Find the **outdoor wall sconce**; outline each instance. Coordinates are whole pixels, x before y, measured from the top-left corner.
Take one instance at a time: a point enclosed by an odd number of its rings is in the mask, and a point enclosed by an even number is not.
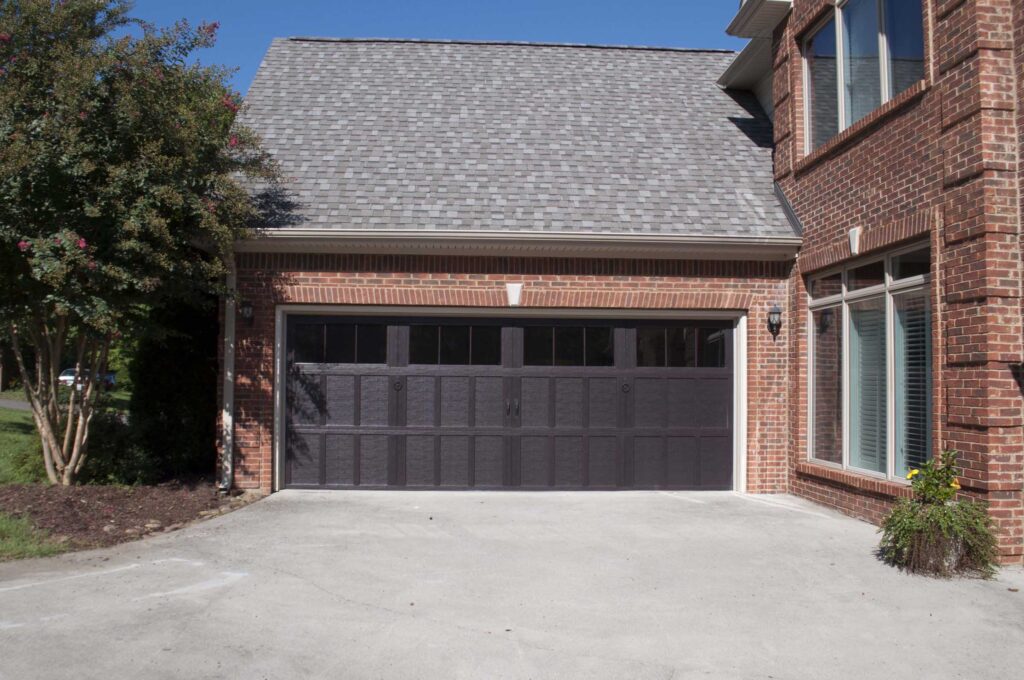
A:
[[[238,313],[240,318],[250,325],[253,323],[254,317],[254,308],[252,302],[248,301],[241,301],[238,306]]]
[[[782,311],[778,305],[774,303],[767,316],[767,323],[768,329],[774,339],[777,338],[780,332],[782,323]]]

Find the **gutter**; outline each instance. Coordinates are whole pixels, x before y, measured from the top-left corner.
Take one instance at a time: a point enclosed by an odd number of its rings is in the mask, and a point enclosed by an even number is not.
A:
[[[237,253],[299,253],[308,252],[469,255],[497,256],[506,255],[558,257],[562,256],[651,258],[656,259],[711,259],[724,260],[745,259],[772,261],[793,259],[802,242],[800,236],[716,236],[665,234],[604,233],[588,232],[571,234],[535,232],[449,230],[392,230],[376,232],[364,229],[299,229],[284,228],[262,230],[254,238],[237,241],[234,248]]]

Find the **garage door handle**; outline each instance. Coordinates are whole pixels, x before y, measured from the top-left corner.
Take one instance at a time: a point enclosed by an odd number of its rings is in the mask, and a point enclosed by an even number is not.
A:
[[[518,417],[520,413],[520,408],[519,401],[520,400],[516,399],[514,401],[514,405],[515,415]]]
[[[510,400],[506,400],[505,402],[506,410],[506,415],[511,415],[511,404]]]

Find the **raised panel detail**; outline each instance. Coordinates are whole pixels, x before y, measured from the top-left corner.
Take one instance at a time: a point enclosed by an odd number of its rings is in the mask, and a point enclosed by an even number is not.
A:
[[[520,444],[521,472],[521,486],[526,487],[545,487],[550,486],[550,472],[549,439],[545,437],[523,437]]]
[[[466,377],[441,377],[441,426],[469,426],[469,387],[470,379]]]
[[[634,438],[634,485],[641,488],[652,488],[662,484],[665,477],[664,454],[664,439],[660,437],[639,437]]]
[[[615,428],[618,424],[618,412],[620,400],[623,394],[616,378],[590,378],[588,382],[587,397],[589,401],[589,420],[588,424],[590,428]]]
[[[389,403],[390,381],[387,376],[375,376],[369,375],[360,377],[360,425],[384,426],[388,424],[389,416]]]
[[[355,393],[356,377],[349,375],[327,375],[326,380],[327,387],[325,408],[326,412],[326,424],[331,425],[350,426],[355,424],[356,397]]]
[[[659,378],[637,378],[634,382],[634,421],[636,426],[640,428],[649,427],[664,427],[666,423],[667,399],[667,380]]]
[[[616,454],[619,444],[617,437],[600,437],[590,436],[589,441],[589,458],[588,462],[589,484],[590,488],[613,488],[618,485],[619,477],[619,465]]]
[[[700,463],[698,453],[699,438],[694,437],[669,437],[667,441],[666,464],[666,480],[668,485],[678,487],[687,487],[694,488],[700,486]]]
[[[474,460],[475,486],[496,488],[504,486],[505,452],[505,438],[497,436],[477,436],[474,443],[475,447]]]
[[[355,478],[355,437],[351,435],[326,435],[325,468],[325,484],[330,485],[353,485]]]
[[[406,424],[413,426],[435,426],[436,384],[438,378],[430,376],[410,376],[406,382]]]
[[[440,485],[447,487],[466,487],[469,483],[469,436],[441,436],[440,441]]]
[[[550,427],[550,391],[548,378],[524,377],[521,381],[521,421],[523,427]]]
[[[584,479],[583,472],[583,436],[556,436],[554,440],[554,483],[556,487],[570,488],[583,486]]]
[[[504,380],[499,377],[476,377],[474,383],[474,424],[478,427],[502,427],[504,423]]]
[[[289,438],[288,457],[290,483],[294,485],[320,485],[320,463],[321,459],[320,436],[316,434],[294,434]]]
[[[412,487],[432,487],[435,483],[435,441],[433,436],[407,436],[406,441],[406,485]]]
[[[562,428],[581,428],[584,423],[583,411],[584,403],[584,396],[583,392],[584,382],[582,378],[555,378],[555,426]]]
[[[297,366],[292,366],[288,381],[289,385],[287,399],[287,415],[290,425],[320,425],[324,401],[324,397],[319,375],[307,373]]]
[[[361,435],[360,440],[360,486],[385,486],[388,482],[388,464],[389,454],[388,437],[384,435]]]

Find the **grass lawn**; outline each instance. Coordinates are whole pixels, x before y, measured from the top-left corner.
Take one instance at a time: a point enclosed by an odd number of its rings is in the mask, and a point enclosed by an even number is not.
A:
[[[26,558],[51,556],[64,551],[63,545],[51,539],[47,533],[37,529],[26,519],[14,517],[0,512],[0,561]]]
[[[131,392],[125,389],[116,389],[113,391],[104,393],[103,397],[109,399],[111,407],[119,411],[127,411],[131,397]],[[0,391],[0,399],[23,401],[27,401],[22,387],[16,388]]]
[[[45,470],[43,466],[40,445],[30,412],[0,409],[0,484],[23,483],[31,483],[45,480]]]

